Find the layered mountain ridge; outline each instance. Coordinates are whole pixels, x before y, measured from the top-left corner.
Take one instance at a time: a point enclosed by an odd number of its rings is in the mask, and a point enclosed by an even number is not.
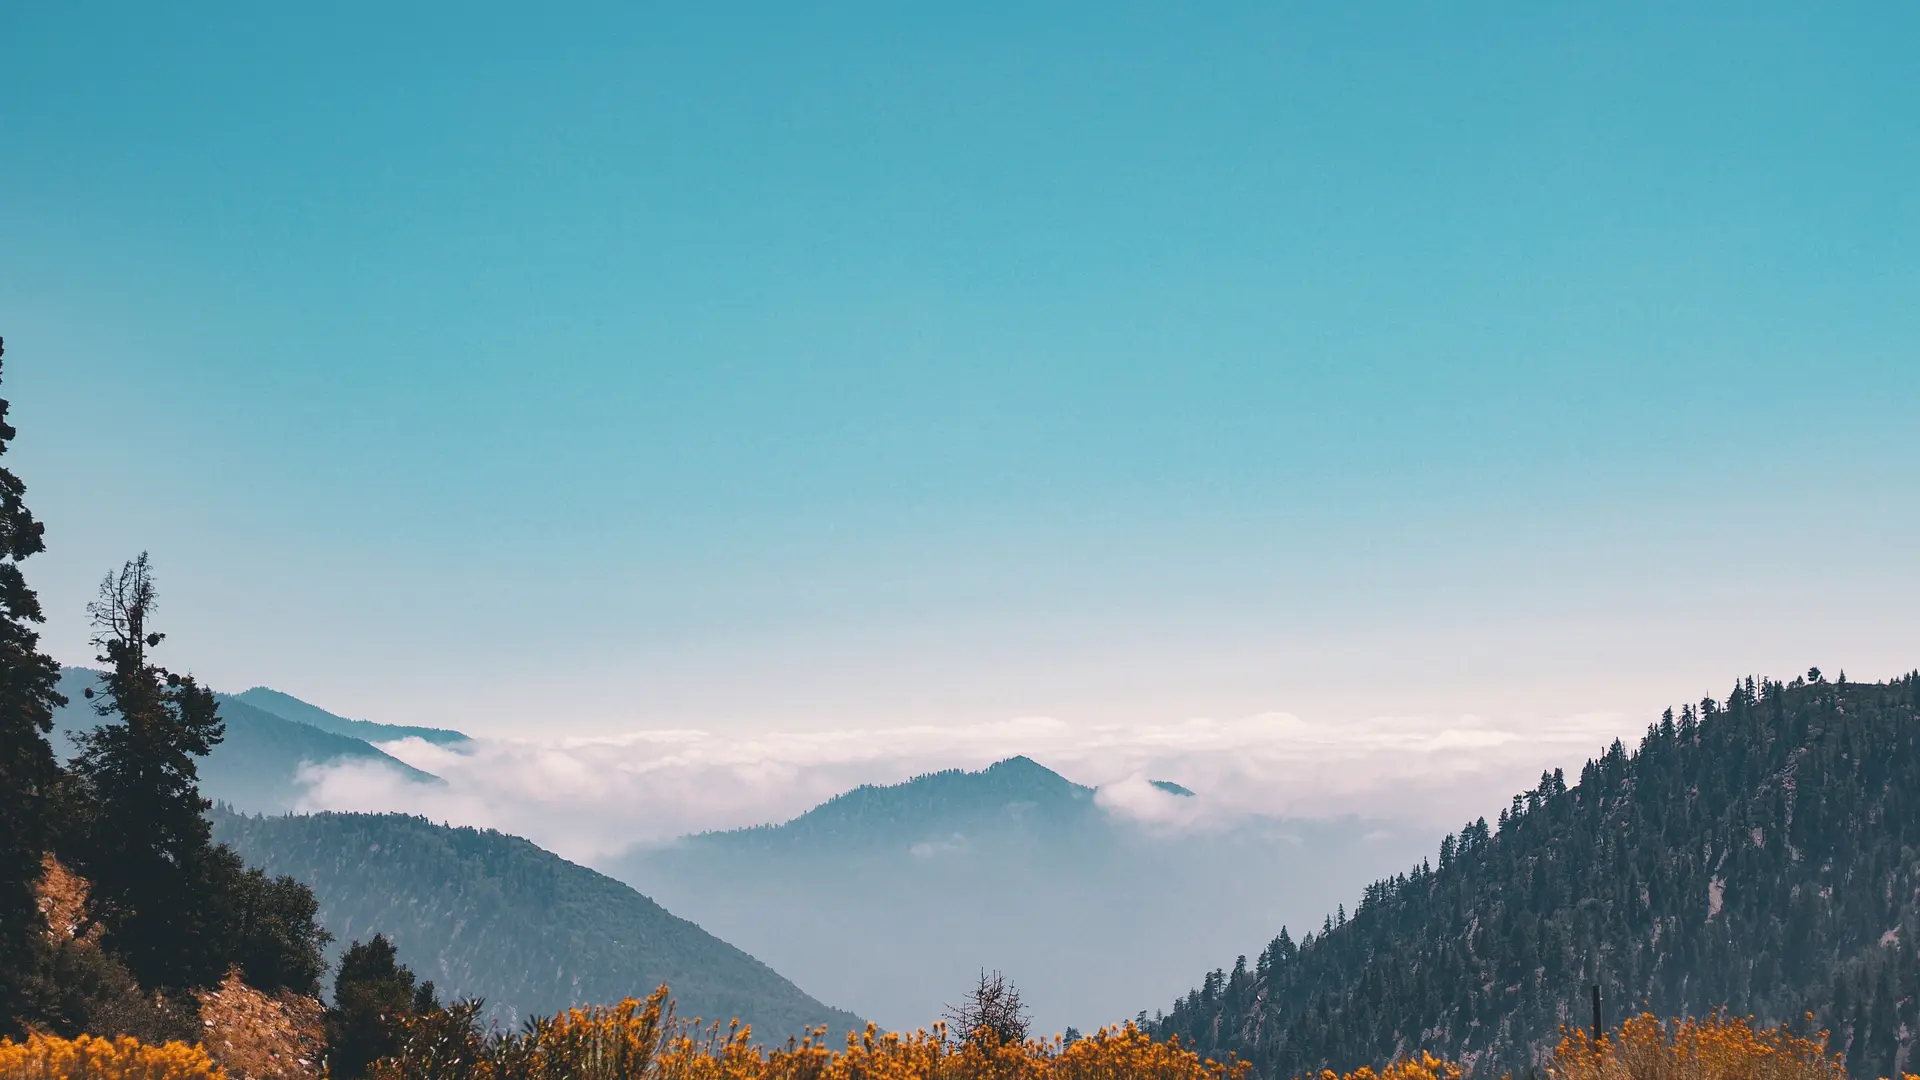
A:
[[[394,941],[402,959],[449,997],[482,997],[492,1018],[508,1026],[578,1004],[607,1004],[670,984],[683,1015],[724,1022],[738,1017],[771,1042],[824,1023],[837,1035],[863,1026],[857,1015],[821,1004],[765,964],[618,882],[560,858],[523,839],[490,830],[450,827],[403,815],[335,814],[266,817],[214,812],[215,836],[271,874],[289,874],[314,888],[322,924],[335,936],[335,955],[351,940],[382,932]]]
[[[311,723],[300,715],[288,716],[279,711],[292,702],[305,706],[309,714],[333,715],[274,691],[276,709],[262,708],[258,696],[216,694],[225,731],[221,744],[199,762],[200,784],[204,796],[248,812],[282,812],[294,809],[303,788],[299,777],[304,766],[355,761],[388,769],[407,781],[434,783],[438,779],[397,759],[363,738]],[[97,686],[100,672],[83,668],[64,668],[58,686],[69,702],[54,712],[53,746],[63,760],[78,753],[77,735],[104,722],[84,692]]]
[[[442,745],[457,746],[471,741],[466,734],[449,729],[380,723],[342,717],[291,695],[268,687],[259,686],[231,696],[231,699],[286,719],[306,724],[324,731],[373,743],[415,738]]]
[[[258,686],[239,695],[216,695],[226,734],[199,764],[201,791],[217,803],[211,815],[217,840],[232,846],[249,864],[299,879],[315,891],[321,923],[334,937],[331,960],[352,940],[383,933],[395,942],[404,961],[450,996],[483,998],[492,1018],[507,1025],[579,1004],[602,1004],[645,994],[666,981],[687,1014],[724,1021],[738,1017],[775,1042],[822,1024],[839,1033],[860,1026],[859,1017],[816,1001],[759,961],[620,883],[515,837],[392,814],[285,814],[300,796],[304,767],[349,762],[385,767],[407,781],[435,784],[439,779],[397,760],[369,741],[417,738],[456,748],[470,740],[460,732],[349,720],[281,692]],[[56,748],[68,758],[78,750],[76,735],[104,722],[83,692],[97,684],[99,672],[72,667],[62,672],[61,690],[70,702],[56,713]]]
[[[1180,832],[1148,827],[1101,804],[1096,788],[1077,783],[1027,757],[1013,757],[976,771],[949,769],[889,785],[863,785],[780,824],[699,834],[665,845],[636,847],[604,868],[820,993],[889,1027],[910,1029],[928,1023],[985,969],[1002,971],[1022,988],[1040,1030],[1090,1029],[1134,1014],[1160,988],[1177,993],[1193,956],[1262,939],[1277,921],[1329,909],[1350,889],[1411,857],[1429,841],[1419,833],[1355,819],[1316,821],[1246,820]],[[1204,800],[1206,795],[1157,787],[1168,800]]]

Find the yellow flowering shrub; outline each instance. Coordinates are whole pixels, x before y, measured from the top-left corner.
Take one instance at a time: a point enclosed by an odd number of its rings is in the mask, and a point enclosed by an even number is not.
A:
[[[487,1040],[449,1028],[444,1015],[417,1019],[400,1056],[375,1066],[376,1080],[1243,1080],[1247,1066],[1211,1063],[1171,1042],[1155,1042],[1132,1024],[1110,1028],[1071,1043],[1054,1040],[1002,1045],[984,1030],[972,1039],[952,1040],[941,1026],[909,1033],[882,1033],[871,1024],[837,1050],[826,1045],[823,1028],[768,1050],[753,1044],[749,1028],[678,1022],[664,986],[644,1001],[626,1000],[614,1006],[572,1010],[530,1024],[525,1033]]]
[[[770,1049],[753,1044],[749,1028],[680,1022],[664,986],[643,1001],[628,999],[613,1006],[575,1009],[531,1022],[522,1034],[489,1036],[480,1030],[477,1004],[467,1003],[412,1019],[401,1053],[374,1066],[374,1080],[1246,1080],[1247,1063],[1210,1061],[1172,1041],[1157,1042],[1130,1023],[1067,1043],[1057,1039],[1000,1044],[986,1028],[966,1039],[952,1039],[941,1025],[909,1033],[883,1033],[871,1024],[836,1050],[825,1043],[824,1028]],[[1582,1029],[1567,1032],[1546,1069],[1552,1080],[1848,1080],[1840,1055],[1828,1052],[1826,1033],[1807,1036],[1724,1016],[1668,1021],[1645,1015],[1629,1019],[1596,1043]],[[71,1041],[37,1034],[24,1043],[0,1040],[0,1080],[228,1080],[203,1049],[178,1043],[147,1047],[129,1038],[109,1040],[83,1036]],[[1314,1080],[1462,1080],[1462,1067],[1424,1052],[1378,1069],[1322,1073]]]
[[[1554,1080],[1847,1080],[1842,1056],[1828,1051],[1826,1031],[1807,1036],[1793,1034],[1784,1024],[1757,1028],[1752,1021],[1719,1014],[1703,1018],[1663,1021],[1647,1013],[1628,1020],[1596,1042],[1584,1029],[1567,1032],[1547,1068]]]
[[[127,1037],[112,1040],[83,1035],[71,1040],[36,1034],[23,1043],[0,1039],[0,1077],[4,1080],[225,1080],[225,1075],[200,1048],[175,1041],[152,1047]]]
[[[1325,1069],[1318,1080],[1459,1080],[1463,1071],[1460,1066],[1422,1051],[1418,1058],[1403,1058],[1378,1071],[1365,1067],[1343,1075]]]

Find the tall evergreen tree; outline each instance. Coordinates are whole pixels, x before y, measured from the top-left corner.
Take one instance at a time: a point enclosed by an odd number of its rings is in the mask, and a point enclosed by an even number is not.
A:
[[[0,468],[0,1034],[10,1031],[21,1012],[40,924],[35,891],[49,837],[49,798],[59,772],[48,738],[54,709],[66,701],[56,690],[59,671],[54,660],[40,651],[36,625],[45,620],[36,595],[27,585],[19,562],[44,549],[43,526],[24,505],[24,484],[8,469]],[[0,398],[0,455],[17,433],[6,419],[9,403]],[[4,359],[4,341],[0,339],[0,360]]]
[[[241,870],[242,862],[225,844],[218,848],[233,869],[228,890],[233,899],[235,921],[229,937],[233,960],[248,984],[267,992],[287,989],[305,995],[317,995],[320,978],[325,969],[324,947],[333,937],[316,922],[318,903],[311,889],[291,876],[268,877],[260,868]]]
[[[432,981],[417,983],[413,972],[397,961],[397,952],[389,939],[377,934],[368,942],[353,941],[342,956],[335,982],[334,1002],[326,1017],[327,1074],[335,1080],[359,1080],[367,1075],[373,1063],[398,1052],[403,1044],[406,1019],[440,1009]]]
[[[106,723],[80,737],[82,750],[72,769],[79,785],[81,823],[75,853],[81,871],[92,883],[90,915],[105,927],[104,944],[150,989],[209,985],[224,974],[229,958],[231,929],[237,922],[231,885],[239,867],[230,852],[214,847],[205,811],[211,804],[198,793],[196,760],[217,745],[224,733],[213,693],[192,679],[152,664],[147,653],[165,638],[150,627],[156,593],[146,553],[105,578],[97,601],[90,605],[99,660],[107,666],[99,692],[85,691]]]

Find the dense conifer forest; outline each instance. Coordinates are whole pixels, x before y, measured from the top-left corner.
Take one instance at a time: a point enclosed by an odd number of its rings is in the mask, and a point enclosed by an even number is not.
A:
[[[1379,1062],[1423,1046],[1493,1073],[1532,1066],[1563,1024],[1587,1021],[1590,984],[1600,985],[1606,1010],[1700,1015],[1722,1007],[1768,1020],[1798,1020],[1810,1011],[1817,1026],[1831,1029],[1855,1076],[1879,1076],[1913,1068],[1920,999],[1920,672],[1877,685],[1825,679],[1816,669],[1790,683],[1742,681],[1723,702],[1706,700],[1660,718],[1634,752],[1617,742],[1570,784],[1555,770],[1488,824],[1483,818],[1442,842],[1437,861],[1370,886],[1350,916],[1343,912],[1296,940],[1286,929],[1254,960],[1216,971],[1152,1024],[1158,1036],[1177,1035],[1208,1054],[1237,1054],[1268,1078]]]

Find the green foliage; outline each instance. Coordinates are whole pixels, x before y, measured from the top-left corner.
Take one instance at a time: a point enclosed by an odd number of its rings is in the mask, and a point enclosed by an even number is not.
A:
[[[37,1026],[67,1038],[87,1034],[107,1038],[129,1036],[155,1045],[171,1041],[194,1041],[202,1035],[190,997],[159,998],[142,988],[129,970],[92,939],[81,938],[43,944],[39,963],[32,974],[25,1013]]]
[[[399,1052],[409,1021],[416,1015],[440,1009],[431,981],[418,985],[413,971],[398,962],[396,949],[386,937],[376,934],[369,943],[353,942],[343,954],[335,981],[333,1003],[325,1018],[329,1075],[336,1080],[359,1080],[367,1075],[374,1062]]]
[[[35,887],[50,838],[52,796],[59,770],[47,738],[54,709],[63,702],[56,689],[58,666],[40,650],[36,626],[45,620],[36,595],[27,585],[19,563],[44,549],[43,528],[24,504],[24,484],[8,469],[0,468],[0,1035],[13,1033],[12,1020],[25,1009],[29,981],[39,960],[36,937],[39,924]],[[17,433],[7,421],[8,402],[0,398],[0,455]]]
[[[235,874],[228,888],[235,917],[231,929],[231,956],[248,985],[269,993],[284,989],[305,995],[317,995],[320,976],[325,971],[324,949],[333,937],[316,922],[318,903],[311,890],[290,876],[271,878],[255,867]]]
[[[1481,1071],[1524,1070],[1564,1023],[1585,1020],[1587,986],[1598,982],[1614,1014],[1704,1015],[1721,1006],[1769,1022],[1797,1021],[1811,1011],[1859,1075],[1885,1075],[1912,1056],[1920,1006],[1920,672],[1882,685],[1828,682],[1812,672],[1790,684],[1745,681],[1722,703],[1709,700],[1661,718],[1634,753],[1617,742],[1570,787],[1556,770],[1513,801],[1492,827],[1480,820],[1442,842],[1437,867],[1426,864],[1369,887],[1351,918],[1296,943],[1284,929],[1253,964],[1214,973],[1154,1025],[1210,1054],[1237,1053],[1269,1078],[1384,1061],[1416,1045],[1478,1064]]]
[[[553,855],[520,838],[468,828],[451,828],[400,815],[318,814],[309,816],[247,817],[214,811],[216,834],[270,873],[292,875],[314,888],[322,922],[343,938],[356,929],[379,927],[400,950],[456,997],[477,996],[487,1001],[491,1017],[508,1024],[577,1004],[611,1001],[669,982],[690,1010],[714,1019],[740,1018],[773,1040],[821,1023],[841,1032],[861,1027],[857,1017],[822,1005],[760,962],[653,903],[623,884]]]

